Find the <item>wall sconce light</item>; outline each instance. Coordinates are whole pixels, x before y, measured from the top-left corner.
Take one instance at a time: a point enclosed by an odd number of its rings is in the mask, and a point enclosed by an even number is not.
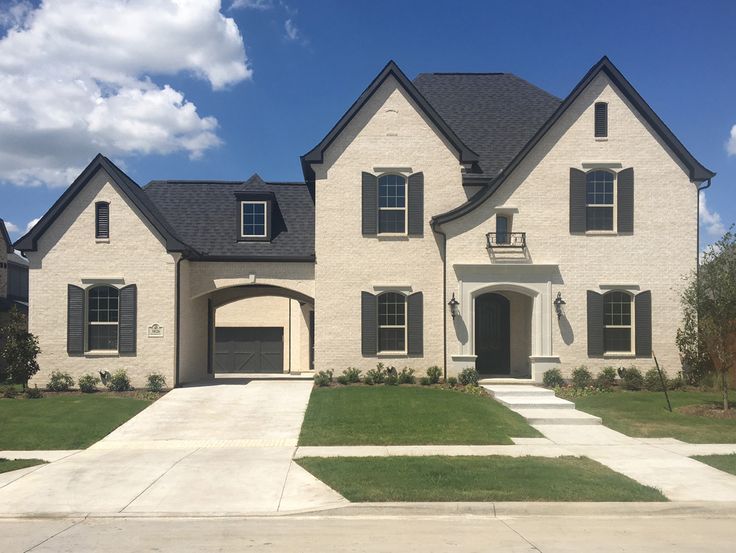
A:
[[[554,302],[555,310],[557,315],[558,321],[563,315],[564,311],[563,309],[566,304],[561,295],[561,292],[558,291],[558,293]]]
[[[459,314],[459,303],[456,299],[454,293],[453,294],[451,300],[447,303],[450,308],[452,318],[455,319]]]

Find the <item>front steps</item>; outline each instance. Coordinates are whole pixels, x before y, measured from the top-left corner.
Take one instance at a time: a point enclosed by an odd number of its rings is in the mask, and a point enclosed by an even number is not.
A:
[[[601,418],[575,410],[574,403],[555,396],[554,391],[536,386],[515,384],[494,384],[492,385],[483,385],[498,402],[519,414],[531,425],[596,425],[601,424]]]

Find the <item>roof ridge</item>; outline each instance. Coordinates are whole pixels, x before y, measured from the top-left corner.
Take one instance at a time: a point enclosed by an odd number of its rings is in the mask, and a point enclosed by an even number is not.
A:
[[[425,75],[513,75],[513,73],[503,72],[424,72],[419,74],[416,76]]]

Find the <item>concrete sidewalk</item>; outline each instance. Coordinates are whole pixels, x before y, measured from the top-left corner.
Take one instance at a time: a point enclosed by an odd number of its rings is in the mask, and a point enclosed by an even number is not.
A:
[[[291,461],[312,387],[311,381],[250,381],[246,384],[215,384],[175,389],[123,425],[89,449],[64,457],[52,463],[5,474],[0,483],[0,514],[150,513],[157,514],[245,514],[308,510],[348,503],[341,496]]]

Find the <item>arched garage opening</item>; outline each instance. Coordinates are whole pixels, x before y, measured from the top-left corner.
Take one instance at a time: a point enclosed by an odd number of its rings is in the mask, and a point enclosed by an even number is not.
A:
[[[208,299],[208,375],[224,375],[301,373],[312,369],[313,353],[313,299],[301,293],[281,287],[266,285],[245,285],[214,291]]]

